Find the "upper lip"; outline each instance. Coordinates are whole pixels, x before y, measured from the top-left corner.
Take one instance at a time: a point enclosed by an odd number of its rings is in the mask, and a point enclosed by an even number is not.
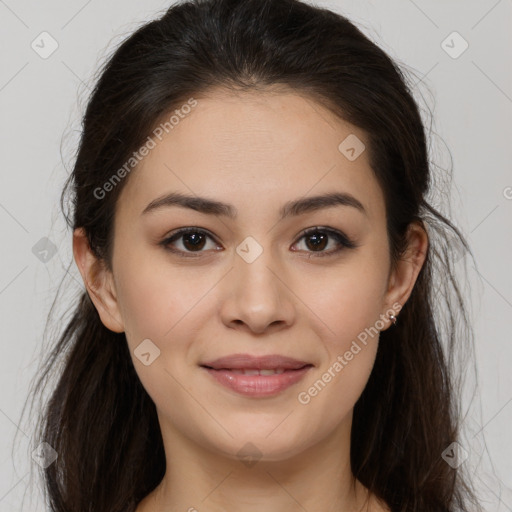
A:
[[[276,369],[295,370],[311,364],[307,362],[276,354],[261,356],[253,356],[249,354],[233,354],[200,364],[214,369]]]

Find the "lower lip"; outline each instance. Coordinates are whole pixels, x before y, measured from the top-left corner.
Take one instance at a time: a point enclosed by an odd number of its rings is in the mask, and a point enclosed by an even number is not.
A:
[[[282,374],[266,375],[250,375],[236,374],[228,370],[216,370],[203,367],[214,378],[220,383],[226,387],[236,392],[245,396],[258,397],[263,397],[275,395],[301,380],[312,366],[307,366],[297,370],[285,370]]]

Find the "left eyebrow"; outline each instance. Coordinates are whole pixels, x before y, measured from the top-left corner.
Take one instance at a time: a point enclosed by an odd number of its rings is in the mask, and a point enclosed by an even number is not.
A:
[[[143,215],[160,208],[176,206],[191,209],[204,214],[224,216],[234,220],[238,215],[237,209],[232,205],[204,197],[195,196],[191,196],[176,192],[171,192],[152,201],[146,206],[141,215]],[[368,217],[368,214],[361,202],[351,194],[344,192],[335,192],[331,193],[309,197],[287,202],[279,211],[280,220],[290,216],[296,216],[326,208],[337,206],[348,206],[356,209]]]

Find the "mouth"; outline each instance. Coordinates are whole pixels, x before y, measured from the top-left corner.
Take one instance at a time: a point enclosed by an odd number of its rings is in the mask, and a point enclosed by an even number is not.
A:
[[[282,374],[286,372],[293,372],[313,365],[304,365],[303,367],[296,369],[286,369],[282,368],[268,369],[262,369],[246,368],[242,369],[236,368],[221,368],[217,369],[206,366],[201,366],[210,370],[219,371],[228,371],[234,374],[245,375],[261,375],[265,376],[276,375]]]
[[[299,360],[286,356],[275,354],[260,356],[253,356],[249,354],[234,354],[222,357],[212,361],[208,361],[200,364],[200,366],[204,366],[216,370],[256,370],[260,371],[265,370],[296,370],[301,369],[305,366],[312,365],[308,362]]]
[[[275,355],[256,357],[245,354],[237,354],[199,365],[209,373],[217,383],[239,394],[251,397],[265,397],[274,396],[300,381],[314,365],[309,363],[284,356]]]

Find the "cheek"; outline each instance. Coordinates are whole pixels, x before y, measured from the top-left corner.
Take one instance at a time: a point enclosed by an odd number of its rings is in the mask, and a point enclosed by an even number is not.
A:
[[[349,350],[341,353],[320,368],[310,380],[299,391],[297,398],[299,414],[304,418],[305,425],[313,437],[325,437],[347,421],[355,405],[365,388],[371,373],[375,358],[377,343],[377,338],[372,344],[365,345],[359,342],[350,345]],[[346,357],[350,353],[350,360]]]
[[[302,292],[303,296],[308,298],[307,304],[311,309],[324,324],[325,339],[329,341],[327,345],[337,352],[348,350],[351,340],[356,339],[359,334],[372,327],[380,317],[382,310],[382,299],[385,286],[385,271],[381,266],[363,259],[359,263],[341,268],[336,272],[316,280],[313,287],[308,281]]]
[[[121,312],[126,329],[126,334],[132,338],[131,343],[136,342],[138,338],[154,338],[157,344],[168,338],[180,327],[180,323],[187,321],[186,315],[191,313],[197,303],[208,290],[209,283],[189,271],[181,271],[162,261],[161,255],[146,254],[144,258],[134,256],[119,262],[118,269],[119,278],[118,297]]]
[[[202,304],[197,302],[205,292],[205,283],[195,283],[174,271],[171,276],[168,271],[147,261],[142,265],[119,268],[119,272],[123,277],[118,290],[127,341],[134,367],[143,386],[159,408],[165,410],[169,403],[169,397],[173,397],[173,406],[184,408],[188,396],[183,391],[189,369],[186,362],[190,344],[190,340],[194,338],[191,320]],[[141,354],[150,353],[145,362]]]
[[[323,299],[322,320],[329,326],[328,330],[318,322],[317,335],[320,329],[325,353],[320,366],[301,387],[296,398],[308,420],[312,432],[322,432],[326,435],[344,420],[353,408],[365,388],[373,368],[379,340],[379,331],[374,327],[379,314],[373,287],[358,286],[357,292],[343,294],[345,287],[331,288],[331,300]]]
[[[308,316],[317,326],[313,329],[322,340],[325,352],[321,366],[315,374],[301,389],[304,394],[299,399],[299,403],[312,405],[321,417],[326,418],[335,423],[351,409],[364,389],[372,370],[378,346],[381,310],[381,299],[385,283],[385,270],[373,261],[361,259],[359,263],[336,272],[336,278],[317,280],[314,293],[304,288],[303,293],[309,293],[308,306],[317,314]]]

